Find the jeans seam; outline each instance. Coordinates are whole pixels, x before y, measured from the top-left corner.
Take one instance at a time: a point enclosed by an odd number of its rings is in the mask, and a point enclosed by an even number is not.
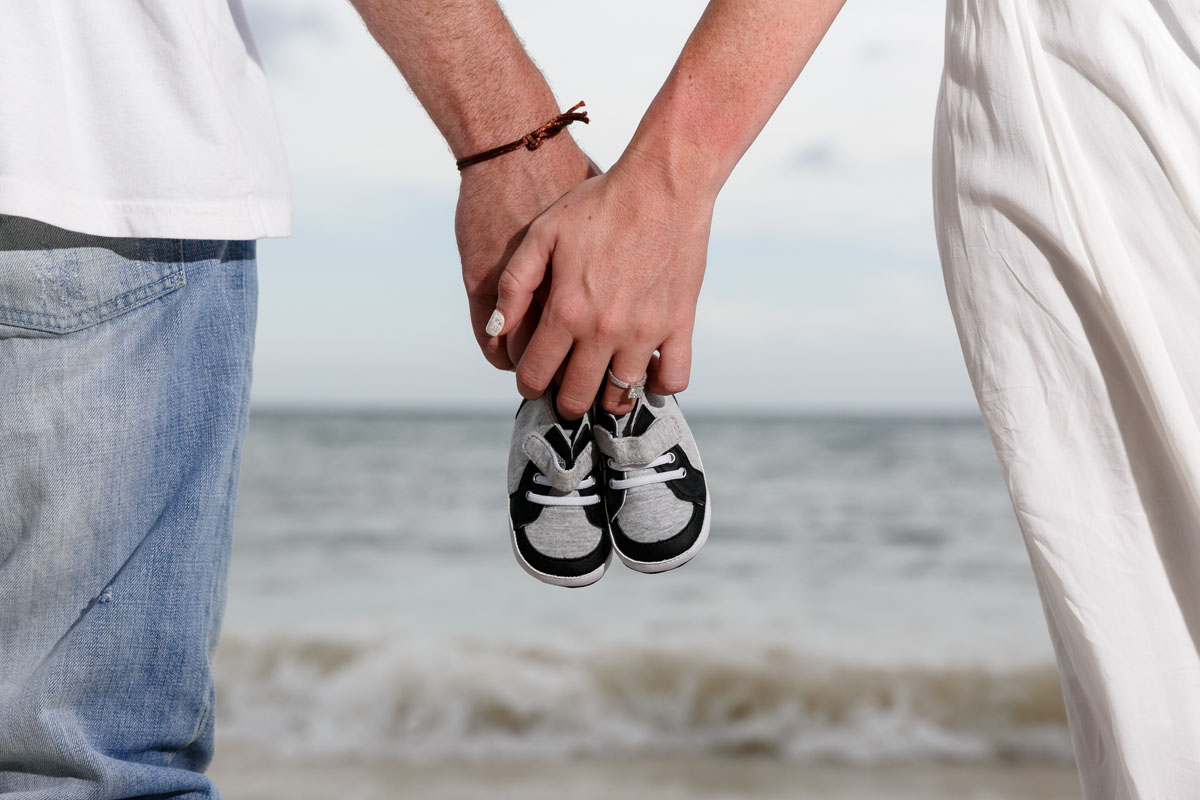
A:
[[[25,311],[0,306],[0,320],[15,327],[29,327],[47,330],[52,333],[65,334],[82,330],[131,310],[138,305],[164,295],[187,283],[182,262],[174,270],[155,281],[145,284],[83,311],[67,316]]]
[[[239,403],[237,421],[238,429],[235,433],[235,449],[225,490],[226,505],[227,509],[238,483],[237,452],[243,444],[246,426],[248,422],[248,409],[250,389],[250,368],[252,357],[251,343],[252,339],[249,327],[250,313],[244,266],[246,259],[241,259],[242,263],[241,297],[243,314],[242,329],[243,389]],[[186,746],[175,750],[166,761],[169,767],[178,754],[195,743],[213,715],[216,702],[214,681],[206,697],[205,704]],[[215,579],[210,590],[209,609],[215,609],[221,582]],[[211,659],[212,653],[206,640],[205,646],[209,663],[209,670],[211,679]],[[233,511],[229,509],[226,515],[229,526],[233,524]]]

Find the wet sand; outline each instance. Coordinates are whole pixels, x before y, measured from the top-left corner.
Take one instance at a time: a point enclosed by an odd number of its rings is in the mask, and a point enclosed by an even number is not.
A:
[[[594,759],[520,763],[508,762],[447,762],[420,765],[404,762],[266,758],[245,750],[220,751],[210,772],[227,800],[327,800],[332,797],[359,800],[393,800],[404,797],[425,800],[545,800],[609,800],[615,796],[645,800],[953,800],[1079,800],[1081,793],[1075,769],[1061,765],[930,765],[867,767],[801,765],[750,757],[669,757],[625,760]]]

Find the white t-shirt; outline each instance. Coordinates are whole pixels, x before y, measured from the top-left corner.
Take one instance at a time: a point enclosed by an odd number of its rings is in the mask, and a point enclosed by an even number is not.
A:
[[[287,235],[290,231],[290,192],[286,163],[267,83],[239,0],[1,0],[0,5],[0,213],[29,217],[71,230],[108,236],[219,239],[246,239]]]

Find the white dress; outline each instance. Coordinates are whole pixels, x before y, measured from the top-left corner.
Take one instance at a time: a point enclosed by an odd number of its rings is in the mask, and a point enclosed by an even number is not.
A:
[[[1200,797],[1200,307],[1200,3],[1196,0],[948,0],[944,75],[937,111],[934,162],[935,218],[947,290],[975,393],[1000,462],[1036,576],[1059,665],[1078,765],[1087,799],[1193,800]]]

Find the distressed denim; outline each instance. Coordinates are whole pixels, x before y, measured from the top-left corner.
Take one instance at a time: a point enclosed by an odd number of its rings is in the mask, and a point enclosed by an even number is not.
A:
[[[107,238],[74,233],[20,217],[0,216],[0,795],[23,800],[65,800],[171,796],[177,800],[219,797],[203,771],[212,757],[214,700],[210,664],[222,617],[240,451],[246,424],[257,298],[255,242]]]

